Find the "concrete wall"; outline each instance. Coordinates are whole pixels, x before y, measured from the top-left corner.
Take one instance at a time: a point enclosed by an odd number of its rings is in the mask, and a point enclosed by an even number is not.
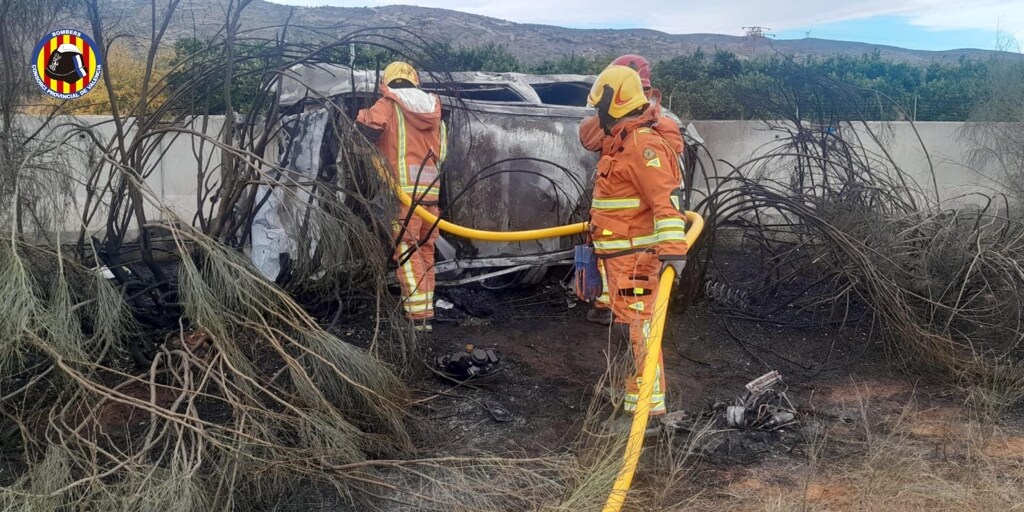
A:
[[[208,142],[203,142],[202,137],[185,133],[170,133],[151,140],[156,154],[163,154],[162,158],[150,157],[151,168],[145,185],[157,196],[162,198],[163,208],[149,202],[144,205],[148,220],[167,220],[166,208],[190,222],[197,209],[198,184],[197,173],[199,169],[216,169],[220,162],[220,151]],[[65,141],[60,147],[68,164],[64,173],[74,192],[74,202],[67,205],[63,229],[66,233],[77,233],[81,225],[81,213],[87,196],[85,183],[99,156],[94,140],[82,133],[82,127],[90,130],[101,142],[112,142],[117,129],[109,116],[58,117],[42,130],[43,136],[52,141]],[[213,116],[204,123],[198,120],[185,128],[219,138],[223,125],[223,116]],[[105,204],[99,210],[86,227],[91,232],[104,229],[108,212]],[[22,117],[22,125],[30,130],[39,129],[41,120],[30,117]],[[127,141],[131,143],[135,131],[129,127]],[[105,175],[99,182],[100,187],[106,180]]]
[[[929,168],[933,168],[941,200],[951,205],[986,202],[981,198],[967,196],[976,192],[991,194],[998,191],[998,172],[994,169],[974,169],[970,162],[971,149],[960,133],[966,123],[952,122],[891,122],[887,123],[869,123],[868,127],[883,143],[885,149],[895,162],[915,180],[926,193],[933,194],[935,189]],[[763,123],[750,121],[701,121],[693,123],[714,158],[736,165],[775,147],[786,134],[769,130]],[[860,127],[853,134],[843,133],[842,137],[859,136],[868,150],[882,160],[885,156],[881,147],[872,142],[867,129]],[[729,166],[719,163],[719,173],[728,172]],[[705,166],[710,166],[710,162],[704,157]]]

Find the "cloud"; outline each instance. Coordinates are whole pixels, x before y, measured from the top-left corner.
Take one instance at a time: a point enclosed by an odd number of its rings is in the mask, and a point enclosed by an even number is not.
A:
[[[936,30],[972,28],[995,31],[997,29],[1018,37],[1024,36],[1024,2],[1000,0],[976,1],[955,0],[946,2],[926,2],[933,5],[926,9],[921,9],[911,15],[911,24]]]
[[[763,26],[778,30],[808,27],[818,24],[883,16],[904,16],[912,25],[935,30],[978,29],[994,32],[998,27],[1009,33],[1024,37],[1024,0],[862,0],[858,2],[843,2],[815,0],[792,0],[781,2],[766,2],[762,0],[733,0],[729,1],[657,0],[633,4],[615,0],[417,0],[416,5],[458,10],[517,22],[575,26],[594,26],[650,28],[671,33],[713,33],[740,34],[744,26]],[[395,3],[394,0],[271,0],[277,2],[306,5],[377,6]]]
[[[906,7],[898,0],[864,0],[860,2],[826,3],[816,0],[795,0],[787,2],[781,10],[776,3],[752,0],[742,0],[728,3],[730,7],[708,6],[680,12],[674,12],[651,18],[651,28],[673,33],[705,32],[733,34],[741,34],[743,26],[757,26],[768,27],[776,31],[838,21],[867,18],[882,15],[903,15]]]

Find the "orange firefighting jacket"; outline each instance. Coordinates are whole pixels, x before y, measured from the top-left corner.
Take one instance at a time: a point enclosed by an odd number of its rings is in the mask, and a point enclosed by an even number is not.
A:
[[[676,149],[656,127],[656,120],[646,114],[624,121],[614,127],[610,136],[604,137],[601,157],[597,166],[591,211],[591,234],[596,251],[606,255],[653,247],[661,260],[680,259],[687,253],[688,247],[685,241],[685,218],[682,208],[680,191],[681,173]]]
[[[437,95],[413,88],[393,89],[381,84],[380,91],[382,96],[373,106],[358,113],[356,121],[370,129],[383,132],[377,141],[378,147],[389,163],[402,189],[416,200],[426,203],[437,203],[439,191],[438,169],[445,158],[447,150],[447,137],[445,124],[441,119],[441,103]]]
[[[653,102],[642,115],[646,118],[656,120],[652,127],[667,140],[677,154],[682,155],[684,150],[684,141],[678,125],[671,118],[661,115],[661,107]],[[579,136],[581,143],[588,151],[601,151],[605,134],[601,127],[597,116],[589,116],[582,121],[579,128]]]

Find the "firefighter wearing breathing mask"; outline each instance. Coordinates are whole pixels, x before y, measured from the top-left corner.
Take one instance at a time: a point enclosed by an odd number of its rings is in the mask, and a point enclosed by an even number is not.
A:
[[[597,109],[597,116],[603,134],[600,160],[597,165],[591,211],[591,236],[595,250],[604,265],[609,299],[615,322],[628,324],[636,372],[626,379],[625,409],[630,413],[635,410],[658,286],[661,271],[671,265],[680,276],[686,261],[685,218],[682,208],[681,170],[675,146],[656,128],[657,118],[649,115],[650,101],[644,92],[640,76],[631,67],[611,65],[597,77],[588,97],[588,105]],[[665,377],[659,360],[651,403],[651,416],[665,415]]]

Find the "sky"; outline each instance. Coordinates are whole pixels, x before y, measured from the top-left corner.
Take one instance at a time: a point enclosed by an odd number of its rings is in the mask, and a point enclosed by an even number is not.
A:
[[[524,23],[548,24],[576,28],[648,28],[673,33],[713,33],[742,35],[744,26],[767,26],[777,39],[798,39],[806,37],[858,41],[927,50],[967,48],[997,49],[997,33],[1024,42],[1024,0],[861,0],[857,1],[789,0],[770,2],[763,0],[654,0],[635,4],[618,0],[270,0],[276,3],[311,6],[326,5],[352,7],[379,6],[400,3],[456,10]]]

